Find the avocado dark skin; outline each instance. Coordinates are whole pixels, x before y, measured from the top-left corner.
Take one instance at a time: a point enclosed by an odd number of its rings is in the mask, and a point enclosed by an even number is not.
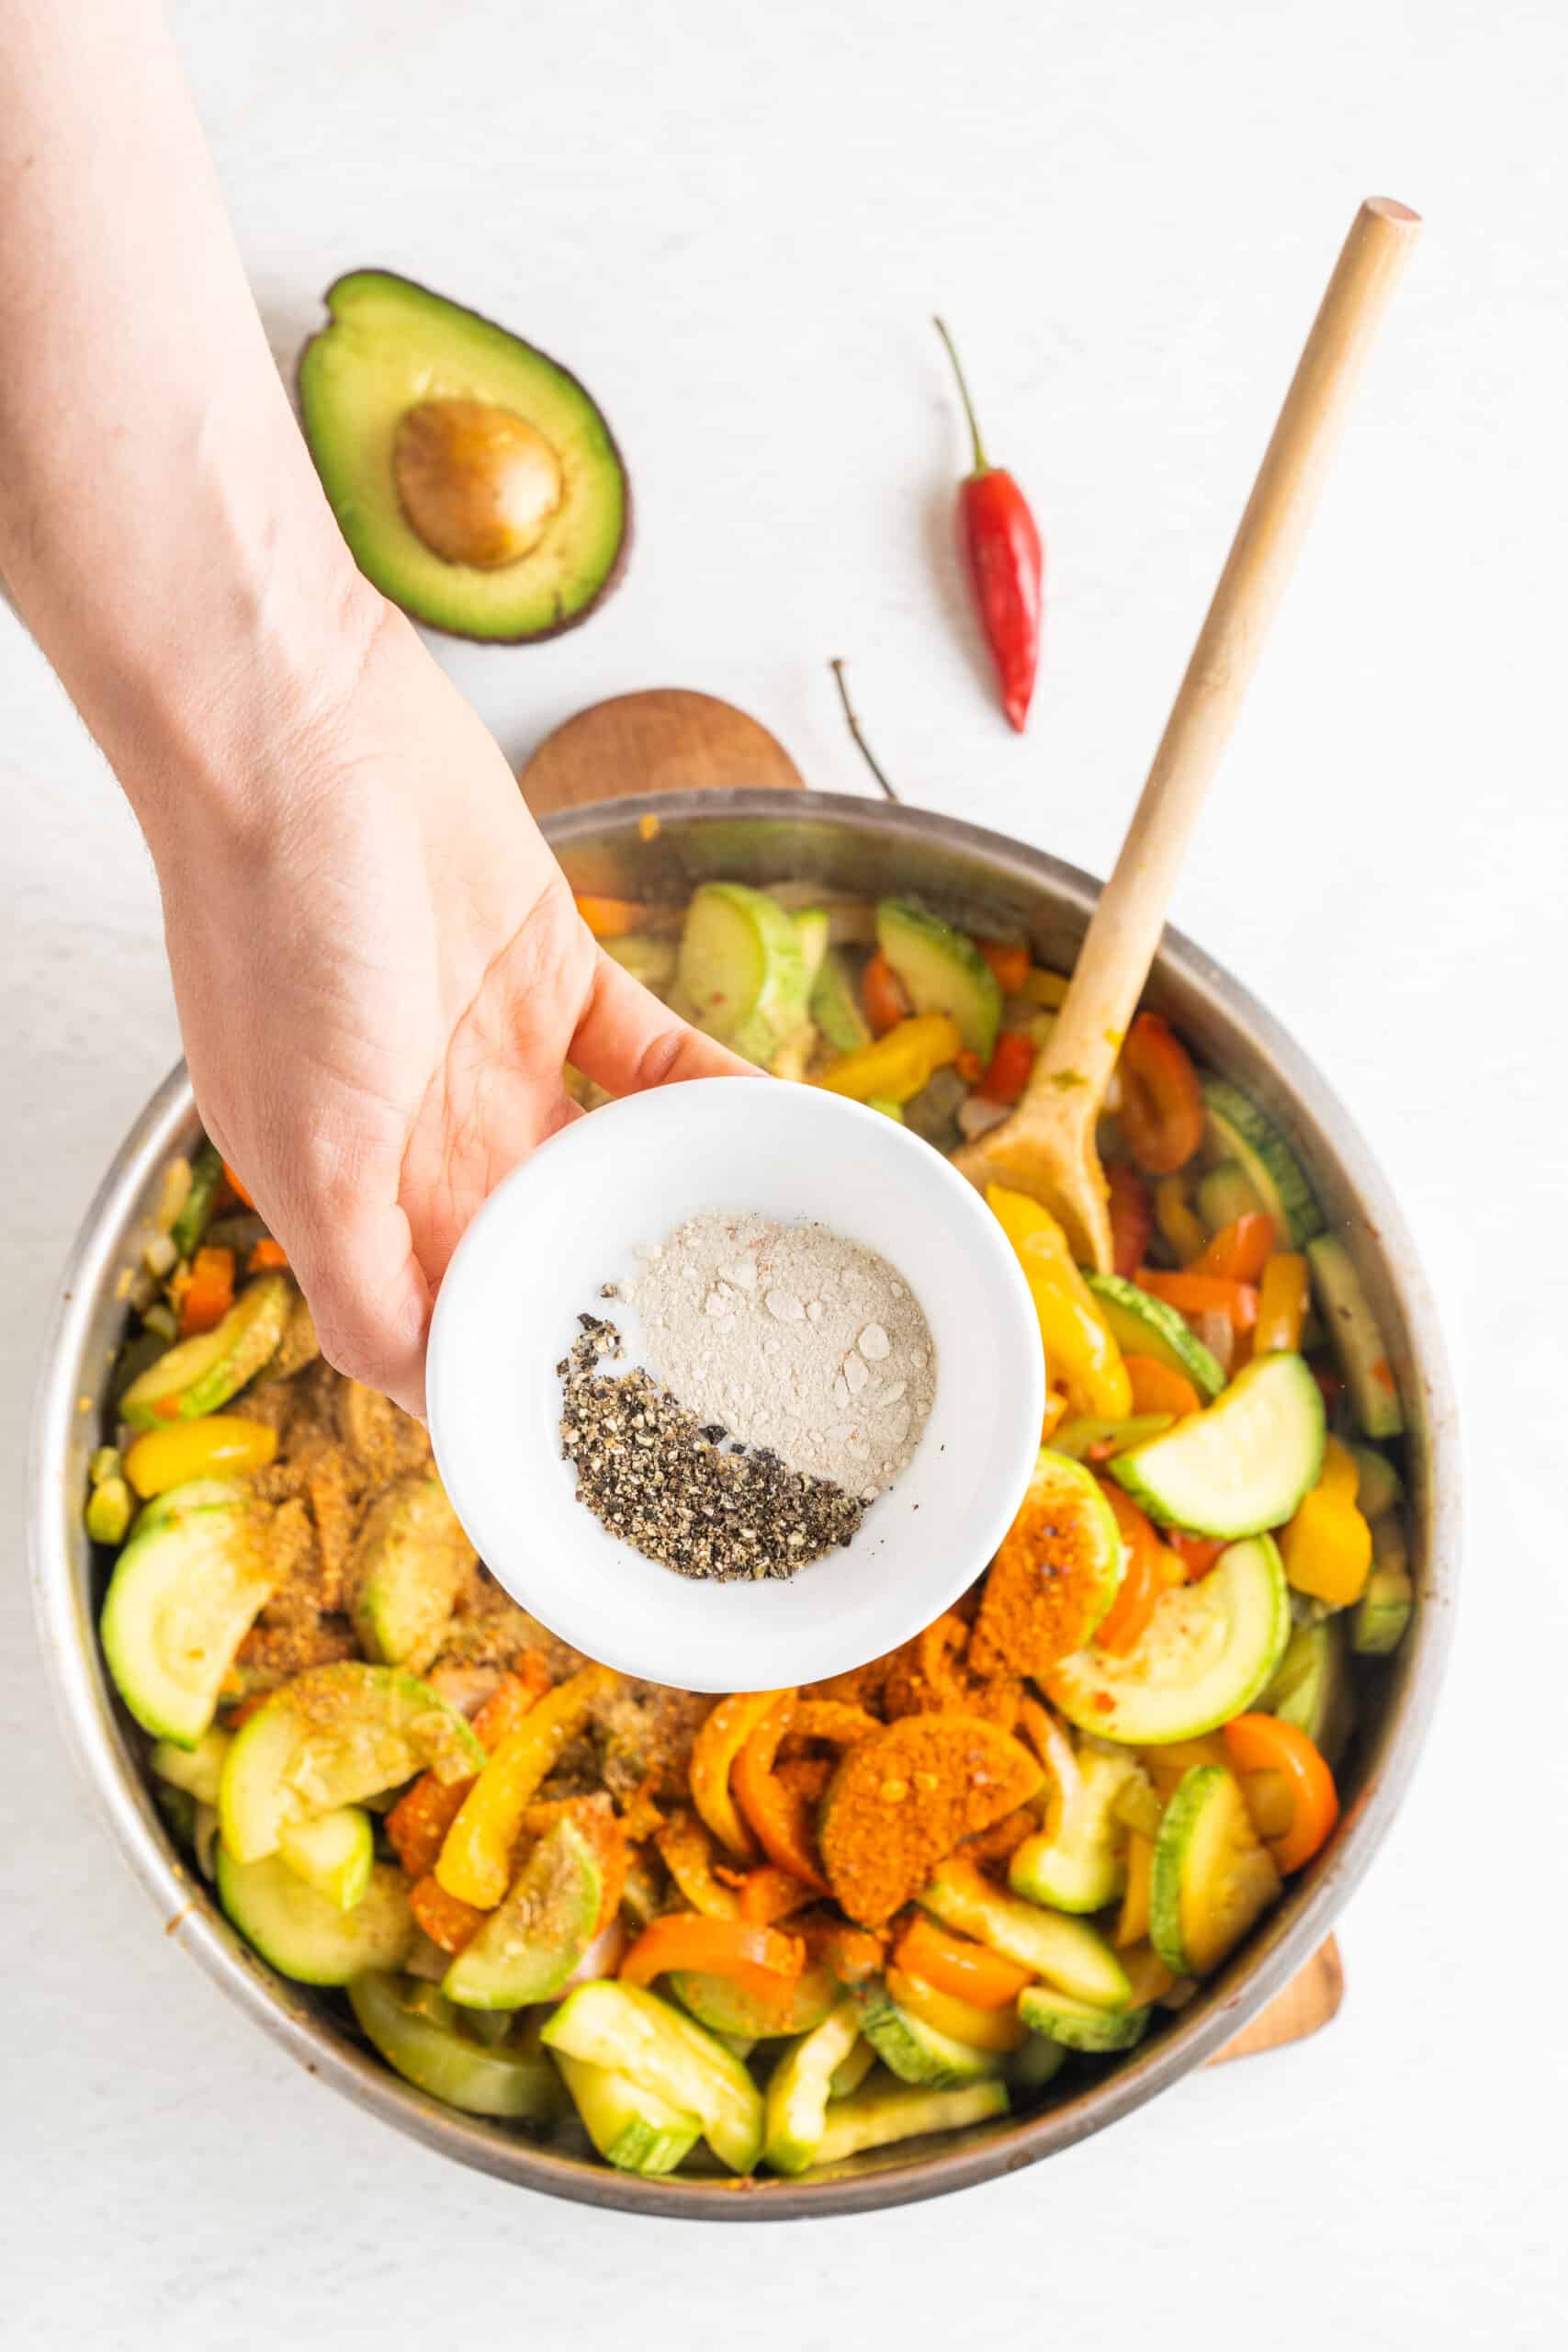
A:
[[[334,280],[324,296],[332,320],[303,346],[298,370],[299,401],[307,442],[355,561],[383,594],[422,625],[480,644],[528,644],[559,635],[585,621],[620,581],[632,538],[631,489],[621,450],[592,394],[574,373],[506,328],[395,272],[358,269]],[[412,479],[407,458],[427,411],[493,411],[491,434],[450,435],[455,450],[502,453],[547,445],[560,470],[561,501],[555,512],[542,500],[536,544],[525,513],[519,517],[516,555],[509,554],[505,515],[517,512],[515,486],[502,479],[453,480],[448,499],[428,470],[432,448],[439,464],[442,435],[425,430],[416,446],[425,462],[420,477]],[[452,551],[472,544],[483,560],[452,561]],[[485,526],[464,536],[468,515]]]

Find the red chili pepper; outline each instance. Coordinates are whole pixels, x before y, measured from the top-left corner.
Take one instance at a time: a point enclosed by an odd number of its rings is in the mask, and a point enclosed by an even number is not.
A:
[[[951,336],[940,317],[934,322],[952,360],[972,438],[975,465],[959,487],[960,542],[980,621],[996,666],[1005,714],[1016,731],[1023,731],[1036,678],[1043,613],[1043,549],[1039,532],[1022,491],[1009,470],[992,467],[985,455],[966,383]]]

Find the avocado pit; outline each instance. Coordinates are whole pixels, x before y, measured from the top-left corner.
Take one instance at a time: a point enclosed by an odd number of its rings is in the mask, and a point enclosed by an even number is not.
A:
[[[398,422],[393,442],[392,469],[399,502],[410,527],[430,551],[447,562],[491,571],[510,566],[538,546],[562,503],[563,482],[559,462],[549,440],[524,417],[502,406],[469,399],[424,400],[409,408]]]

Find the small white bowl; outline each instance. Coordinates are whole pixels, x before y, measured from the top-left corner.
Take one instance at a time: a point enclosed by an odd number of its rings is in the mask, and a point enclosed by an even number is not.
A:
[[[1024,1493],[1040,1442],[1045,1381],[1038,1329],[1021,1268],[982,1198],[937,1152],[886,1115],[808,1085],[717,1079],[645,1091],[564,1127],[502,1182],[463,1237],[439,1291],[429,1342],[426,1401],[436,1464],[456,1510],[492,1575],[531,1613],[587,1656],[644,1679],[709,1692],[793,1686],[852,1668],[908,1639],[961,1595],[990,1559]],[[579,1333],[578,1314],[603,1312],[618,1326],[630,1364],[639,1361],[640,1327],[625,1300],[601,1306],[601,1285],[637,1271],[634,1253],[704,1209],[743,1208],[784,1223],[815,1220],[885,1256],[906,1278],[923,1309],[935,1344],[935,1399],[908,1469],[867,1511],[855,1539],[784,1579],[717,1581],[683,1577],[614,1538],[575,1497],[575,1470],[561,1455],[559,1363]]]

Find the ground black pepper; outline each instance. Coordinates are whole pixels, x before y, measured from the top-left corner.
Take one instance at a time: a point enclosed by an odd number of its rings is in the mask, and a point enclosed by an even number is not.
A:
[[[722,1425],[705,1423],[640,1369],[611,1375],[599,1368],[623,1352],[615,1326],[585,1313],[578,1317],[582,1331],[557,1369],[563,1383],[562,1449],[578,1472],[577,1499],[592,1511],[612,1533],[683,1576],[721,1580],[787,1577],[799,1567],[852,1541],[863,1518],[864,1503],[832,1483],[789,1469],[770,1450],[728,1447]]]

